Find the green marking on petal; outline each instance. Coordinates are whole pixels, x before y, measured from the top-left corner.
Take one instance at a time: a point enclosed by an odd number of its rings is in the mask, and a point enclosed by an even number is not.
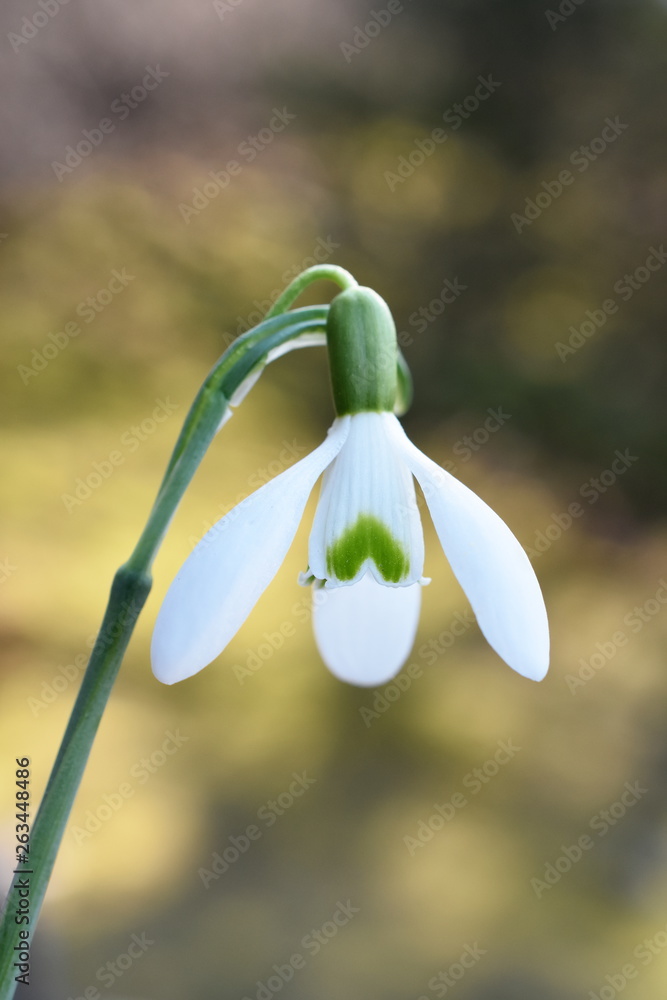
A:
[[[372,559],[384,580],[393,583],[397,583],[408,575],[410,567],[409,556],[387,527],[376,517],[366,514],[361,514],[353,526],[347,528],[334,544],[327,549],[327,568],[329,573],[341,581],[353,580],[366,559]]]

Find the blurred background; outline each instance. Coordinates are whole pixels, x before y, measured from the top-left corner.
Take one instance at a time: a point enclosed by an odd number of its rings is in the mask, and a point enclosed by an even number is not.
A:
[[[35,797],[45,785],[116,570],[140,532],[189,403],[216,356],[263,313],[292,276],[315,261],[342,265],[389,300],[415,380],[415,402],[403,423],[416,444],[479,493],[506,520],[529,551],[545,593],[553,635],[552,671],[539,686],[512,673],[483,641],[425,517],[428,587],[417,642],[400,684],[369,691],[346,686],[329,676],[314,648],[307,591],[298,587],[315,499],[279,576],[217,664],[172,689],[153,680],[147,655],[153,621],[174,572],[209,525],[243,497],[319,443],[333,418],[323,349],[299,352],[274,364],[211,447],[177,515],[155,565],[155,582],[103,721],[61,853],[36,940],[31,998],[321,998],[516,1000],[662,996],[667,985],[666,699],[667,571],[664,305],[667,174],[664,157],[667,8],[654,0],[455,0],[350,1],[8,0],[1,11],[0,310],[4,349],[1,506],[2,750],[5,869],[13,855],[13,758],[31,756]],[[328,301],[335,289],[322,284],[302,301]]]

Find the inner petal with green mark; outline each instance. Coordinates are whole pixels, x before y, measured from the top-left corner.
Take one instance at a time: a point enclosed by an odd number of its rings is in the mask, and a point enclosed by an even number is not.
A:
[[[397,583],[409,576],[410,566],[409,553],[393,535],[387,526],[375,516],[368,514],[360,514],[354,524],[347,528],[335,542],[327,548],[326,555],[327,569],[330,575],[341,581],[352,581],[367,560],[372,560],[384,580],[390,583]]]
[[[308,562],[310,575],[330,588],[356,584],[369,572],[378,584],[390,587],[405,587],[420,581],[423,573],[423,536],[412,474],[403,460],[400,445],[402,431],[395,416],[387,412],[360,412],[350,416],[348,438],[325,473],[309,542]]]

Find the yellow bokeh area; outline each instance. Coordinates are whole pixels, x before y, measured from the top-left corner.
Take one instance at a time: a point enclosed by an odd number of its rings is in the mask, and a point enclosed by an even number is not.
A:
[[[269,11],[253,0],[188,8],[175,2],[110,13],[106,3],[84,15],[65,4],[32,41],[7,43],[19,83],[6,112],[17,130],[0,177],[0,319],[4,349],[0,495],[0,737],[2,777],[0,860],[7,885],[15,855],[14,760],[30,756],[33,819],[79,687],[114,575],[139,537],[191,401],[212,365],[237,336],[258,321],[293,276],[314,262],[339,264],[387,298],[414,378],[415,399],[402,424],[416,445],[496,509],[526,548],[544,591],[553,639],[550,672],[540,685],[514,674],[486,643],[443,553],[421,496],[426,555],[420,626],[410,658],[394,682],[370,689],[343,684],[326,671],[313,641],[311,591],[297,582],[305,568],[317,488],[286,560],[241,629],[213,665],[171,688],[152,678],[149,651],[154,621],[171,581],[199,538],[234,505],[319,445],[334,417],[324,349],[291,353],[272,364],[212,442],[154,561],[153,584],[101,723],[63,841],[32,949],[33,1000],[180,1000],[377,997],[386,1000],[553,1000],[661,997],[667,982],[666,726],[667,564],[663,226],[666,190],[656,142],[667,13],[656,3],[559,5],[567,24],[511,3],[364,5],[286,0]],[[138,107],[59,180],[53,169],[126,91]],[[171,75],[141,102],[132,88],[158,59]],[[302,303],[329,302],[336,288],[318,283]],[[8,32],[21,31],[22,11],[4,14]],[[489,74],[499,83],[489,96],[474,97]],[[269,126],[288,110],[296,116],[281,130]],[[630,123],[610,139],[606,119]]]

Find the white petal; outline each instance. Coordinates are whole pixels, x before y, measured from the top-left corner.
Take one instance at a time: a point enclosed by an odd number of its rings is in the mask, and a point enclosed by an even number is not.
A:
[[[430,460],[409,441],[401,429],[405,457],[422,488],[440,541],[454,573],[469,599],[481,630],[490,644],[511,668],[530,679],[541,680],[549,669],[549,636],[547,615],[539,584],[527,555],[511,531],[496,513],[473,492]]]
[[[318,346],[326,346],[327,341],[326,337],[326,333],[313,331],[302,334],[295,338],[291,339],[276,347],[271,349],[267,354],[266,363],[268,364],[293,350],[307,347]]]
[[[158,615],[152,641],[151,654],[154,674],[161,682],[172,683],[193,675],[217,657],[238,630],[279,568],[295,535],[309,495],[318,477],[339,451],[348,433],[349,417],[336,420],[325,442],[311,453],[237,505],[210,530],[187,559],[171,586]]]
[[[323,660],[334,675],[343,681],[360,686],[375,686],[385,683],[398,673],[411,651],[417,630],[421,599],[421,587],[418,583],[403,587],[388,587],[377,582],[370,572],[354,585],[332,588],[318,588],[313,591],[313,626],[318,647]]]
[[[361,412],[350,417],[350,433],[344,446],[325,474],[309,544],[309,568],[316,578],[327,581],[327,586],[354,585],[369,571],[379,581],[389,586],[404,586],[420,581],[423,570],[423,537],[413,478],[399,447],[395,444],[391,429],[394,424],[400,429],[397,419],[392,413]],[[351,558],[332,557],[332,553],[343,550],[342,540],[356,527],[361,530],[346,548]],[[378,560],[367,558],[362,562],[355,561],[356,552],[363,551],[365,546],[374,552]],[[349,573],[341,572],[341,564]],[[369,537],[364,541],[364,529]]]

